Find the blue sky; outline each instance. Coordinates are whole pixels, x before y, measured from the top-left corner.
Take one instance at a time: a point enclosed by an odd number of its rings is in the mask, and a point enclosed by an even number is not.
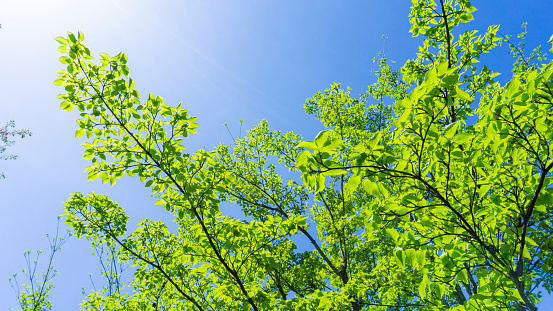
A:
[[[185,142],[191,151],[201,148],[211,148],[220,142],[230,143],[231,139],[223,125],[227,123],[235,136],[239,130],[239,120],[244,120],[243,131],[266,118],[273,129],[296,132],[311,140],[322,126],[302,110],[306,98],[336,82],[352,87],[352,94],[362,93],[374,80],[372,60],[383,47],[382,35],[387,34],[385,54],[400,66],[417,51],[422,38],[412,38],[408,31],[409,1],[392,0],[388,1],[204,1],[54,0],[44,1],[19,0],[0,2],[0,83],[0,125],[14,118],[18,127],[32,130],[33,136],[17,142],[10,151],[19,155],[18,161],[0,162],[0,169],[8,178],[0,182],[0,233],[3,238],[3,255],[0,259],[0,301],[3,307],[18,307],[7,279],[24,266],[23,250],[48,249],[46,234],[55,230],[57,217],[63,210],[63,202],[74,192],[95,192],[108,195],[126,209],[132,226],[144,218],[170,220],[137,180],[123,179],[115,187],[103,186],[99,181],[87,182],[84,170],[88,163],[82,159],[82,140],[74,138],[76,112],[63,113],[55,96],[63,90],[51,84],[61,66],[54,37],[81,30],[85,35],[85,44],[96,54],[102,52],[113,54],[123,51],[128,55],[131,74],[143,96],[150,93],[161,96],[170,104],[182,102],[191,114],[199,117],[199,132]],[[526,1],[472,1],[479,10],[467,28],[485,30],[490,24],[501,24],[501,34],[519,34],[522,22],[528,22],[528,49],[541,44],[544,48],[553,31],[553,2],[548,0]],[[81,287],[91,288],[88,273],[99,274],[97,261],[92,255],[87,242],[72,238],[54,260],[60,274],[54,281],[56,289],[51,299],[56,310],[76,310],[82,298]],[[506,45],[483,59],[490,69],[503,73],[502,82],[508,81],[513,60]],[[544,311],[553,300],[548,296],[542,305]]]

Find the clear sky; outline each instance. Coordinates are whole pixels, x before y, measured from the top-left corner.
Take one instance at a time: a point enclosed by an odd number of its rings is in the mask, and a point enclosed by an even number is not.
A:
[[[239,120],[244,120],[243,131],[266,118],[272,128],[299,133],[311,140],[322,126],[303,111],[303,102],[335,81],[351,87],[353,95],[361,93],[375,80],[370,70],[375,67],[372,60],[383,47],[382,35],[386,33],[385,55],[399,66],[413,56],[422,39],[410,37],[408,18],[410,1],[331,1],[311,0],[293,1],[271,0],[199,1],[79,0],[0,0],[0,125],[14,118],[18,127],[33,131],[33,136],[17,142],[8,152],[19,154],[19,160],[0,162],[0,169],[8,178],[0,181],[0,234],[3,244],[0,260],[0,308],[18,307],[7,279],[24,267],[23,250],[47,250],[48,244],[45,234],[55,231],[57,217],[63,210],[63,202],[74,192],[95,192],[108,195],[127,210],[130,231],[142,218],[170,220],[162,208],[154,205],[149,193],[137,180],[124,179],[113,187],[86,181],[84,170],[88,163],[83,158],[82,140],[74,138],[76,112],[61,112],[56,96],[63,88],[52,85],[57,70],[62,68],[54,37],[81,30],[85,36],[85,43],[95,55],[101,52],[113,54],[123,51],[128,55],[131,74],[143,96],[150,93],[161,96],[170,104],[182,102],[191,114],[199,117],[199,133],[185,142],[191,151],[204,147],[210,149],[220,142],[230,143],[231,139],[223,125],[227,122],[235,136],[239,131]],[[501,34],[519,34],[522,22],[528,22],[528,49],[541,44],[547,52],[546,43],[553,32],[553,0],[499,1],[472,1],[479,10],[467,28],[485,30],[489,24],[501,24]],[[55,310],[75,310],[83,298],[81,287],[91,288],[88,272],[99,275],[98,265],[86,241],[72,238],[54,260],[60,274],[54,281],[56,289],[51,299]],[[502,73],[503,82],[508,81],[513,60],[504,46],[482,60],[491,69]],[[547,295],[540,307],[544,310],[553,310],[553,299]]]

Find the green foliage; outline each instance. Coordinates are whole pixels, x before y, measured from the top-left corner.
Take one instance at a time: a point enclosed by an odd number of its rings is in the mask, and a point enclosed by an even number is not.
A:
[[[483,37],[476,37],[475,32],[466,32],[454,41],[451,27],[471,19],[470,14],[474,10],[467,1],[441,4],[441,9],[432,1],[420,1],[413,6],[411,17],[413,34],[426,34],[425,44],[416,60],[407,62],[402,71],[407,81],[417,81],[417,85],[408,96],[396,103],[402,110],[395,121],[393,134],[383,139],[387,133],[380,131],[369,140],[358,143],[345,162],[341,148],[320,148],[344,144],[330,134],[313,146],[303,143],[299,145],[313,150],[304,152],[297,163],[307,185],[313,178],[321,185],[325,185],[324,177],[336,173],[357,180],[351,186],[354,190],[360,183],[372,199],[367,204],[367,216],[383,223],[379,228],[365,227],[369,235],[384,231],[395,241],[397,263],[401,266],[419,267],[422,274],[418,298],[425,303],[421,310],[431,305],[461,310],[507,308],[535,310],[540,296],[536,289],[538,285],[550,290],[552,284],[550,242],[552,226],[547,216],[552,206],[553,133],[550,128],[553,117],[553,63],[528,65],[530,60],[545,61],[539,50],[527,58],[520,51],[512,80],[504,87],[493,81],[494,74],[484,66],[480,69],[474,65],[482,52],[488,52],[500,40],[494,36],[498,27],[491,27]],[[470,108],[478,92],[482,95],[477,109]],[[440,306],[446,296],[454,299],[450,304]],[[440,10],[444,13],[439,21],[431,18]],[[479,117],[475,124],[466,123],[470,116]],[[319,186],[314,190],[322,192],[324,187]],[[436,53],[430,52],[431,48],[438,48]]]
[[[512,71],[515,76],[523,73],[532,71],[538,69],[541,62],[545,62],[547,58],[547,54],[541,52],[541,46],[536,47],[530,55],[526,56],[524,52],[526,43],[525,41],[527,33],[526,30],[527,23],[523,23],[521,27],[525,30],[516,37],[521,40],[520,41],[517,46],[509,41],[510,36],[506,36],[506,40],[509,44],[511,50],[511,54],[516,57],[516,61],[513,65]],[[533,61],[539,61],[535,63]]]
[[[15,273],[9,281],[16,294],[16,296],[22,311],[44,311],[51,310],[52,306],[49,300],[49,296],[55,288],[52,283],[53,278],[58,274],[56,268],[53,264],[53,259],[55,254],[60,251],[70,235],[69,230],[65,235],[60,238],[59,231],[59,221],[60,217],[58,217],[58,225],[56,230],[56,234],[52,239],[47,235],[50,248],[50,252],[49,256],[48,265],[45,271],[41,271],[40,276],[37,271],[39,257],[43,251],[37,251],[35,259],[31,260],[32,252],[27,250],[24,254],[27,268],[21,270],[28,283],[20,286],[18,282],[18,275]]]
[[[76,235],[88,238],[97,252],[107,250],[109,264],[134,267],[134,279],[121,284],[122,268],[104,269],[108,285],[90,292],[80,307],[84,310],[459,310],[508,309],[535,310],[540,297],[537,286],[551,290],[552,244],[551,209],[553,194],[551,186],[553,98],[553,64],[515,65],[514,77],[505,87],[493,80],[498,74],[479,64],[479,57],[505,41],[496,35],[499,26],[491,26],[483,36],[472,30],[456,35],[455,27],[473,19],[474,7],[467,1],[414,0],[410,17],[412,35],[425,37],[416,57],[396,71],[383,56],[378,60],[377,82],[357,99],[337,84],[305,101],[306,113],[314,115],[325,127],[313,141],[304,141],[300,135],[271,130],[264,120],[230,145],[220,145],[212,151],[185,152],[183,141],[199,125],[180,104],[176,107],[165,104],[162,98],[151,94],[142,100],[130,77],[124,52],[112,57],[102,52],[96,61],[84,43],[82,33],[57,38],[64,66],[55,82],[66,89],[60,97],[62,110],[79,109],[77,137],[86,135],[85,159],[90,160],[88,178],[113,185],[122,175],[137,176],[174,218],[179,230],[173,232],[162,222],[142,221],[134,232],[127,232],[125,210],[106,196],[73,194],[67,202],[64,216]],[[226,216],[219,209],[223,201],[243,212],[243,219]],[[298,249],[294,241],[301,236],[312,244],[310,249]],[[301,183],[283,176],[301,176]]]

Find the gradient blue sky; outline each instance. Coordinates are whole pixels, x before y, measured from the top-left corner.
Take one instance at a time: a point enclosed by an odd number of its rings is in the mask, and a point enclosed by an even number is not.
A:
[[[54,37],[81,30],[85,35],[85,42],[94,54],[102,52],[113,54],[123,51],[128,55],[131,74],[143,95],[150,93],[161,96],[170,104],[184,103],[192,115],[199,116],[199,132],[185,142],[190,150],[213,147],[220,142],[230,143],[231,139],[223,125],[227,122],[235,136],[239,130],[239,120],[245,120],[243,131],[266,118],[272,128],[299,133],[311,140],[321,128],[318,122],[303,112],[303,103],[310,96],[336,82],[352,87],[352,94],[362,93],[374,80],[372,60],[383,47],[382,35],[387,34],[385,54],[399,65],[413,57],[422,38],[411,38],[408,20],[410,1],[275,1],[185,1],[75,0],[1,0],[0,10],[0,125],[13,118],[18,127],[32,130],[33,136],[20,141],[9,151],[19,155],[18,161],[0,162],[0,169],[8,178],[0,181],[0,235],[4,241],[0,261],[0,308],[18,307],[7,279],[24,267],[23,250],[48,249],[46,234],[55,230],[57,217],[63,210],[63,202],[73,192],[95,192],[108,195],[124,207],[131,218],[129,230],[143,218],[170,220],[160,206],[154,206],[148,191],[137,180],[125,179],[110,187],[99,182],[87,182],[84,170],[88,163],[82,159],[82,140],[74,138],[76,112],[63,113],[55,96],[63,90],[53,85],[56,70],[62,68]],[[467,28],[485,30],[489,24],[501,24],[500,33],[517,35],[523,22],[528,22],[528,48],[546,44],[553,31],[553,0],[533,1],[472,1],[479,10],[474,15],[476,19]],[[52,300],[55,310],[76,310],[82,298],[81,287],[92,288],[87,273],[99,274],[97,261],[91,254],[88,242],[72,238],[54,260],[60,274],[54,281],[56,288]],[[505,45],[483,59],[491,70],[502,72],[501,81],[509,80],[512,59]],[[540,306],[542,310],[553,310],[553,299],[548,296]]]

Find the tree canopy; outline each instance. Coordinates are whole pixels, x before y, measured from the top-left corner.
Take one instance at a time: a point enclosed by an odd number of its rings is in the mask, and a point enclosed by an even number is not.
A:
[[[311,142],[292,132],[273,131],[264,120],[230,145],[221,144],[213,150],[185,151],[185,138],[196,133],[197,121],[182,105],[172,106],[156,95],[141,96],[130,76],[126,54],[92,56],[81,32],[56,38],[64,67],[55,83],[66,90],[58,96],[63,110],[79,109],[77,137],[86,136],[84,159],[90,160],[87,179],[113,184],[125,175],[139,178],[167,212],[173,214],[179,230],[172,232],[165,223],[143,220],[135,232],[127,232],[125,209],[104,195],[73,193],[65,203],[64,217],[76,236],[86,238],[97,249],[105,251],[105,287],[90,292],[80,307],[84,310],[537,310],[542,288],[551,291],[553,238],[551,225],[553,152],[553,64],[539,48],[527,57],[522,48],[509,43],[516,58],[512,78],[505,86],[493,79],[499,75],[479,62],[481,56],[509,39],[498,36],[498,26],[490,26],[483,35],[473,31],[456,32],[458,25],[472,21],[475,8],[466,0],[414,0],[409,17],[412,35],[425,37],[418,53],[398,70],[383,55],[378,62],[377,82],[357,99],[338,83],[306,100],[305,109],[326,127]],[[221,214],[221,203],[231,203],[244,213],[241,219]],[[299,249],[291,238],[299,234],[311,242],[311,250]],[[120,274],[124,265],[135,267],[131,282],[123,282]]]

